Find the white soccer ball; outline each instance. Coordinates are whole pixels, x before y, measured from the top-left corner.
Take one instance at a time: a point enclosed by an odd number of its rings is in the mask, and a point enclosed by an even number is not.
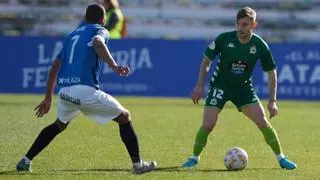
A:
[[[224,163],[227,169],[230,170],[241,170],[245,168],[247,166],[248,162],[248,156],[247,152],[243,149],[239,147],[234,147],[230,149],[229,149],[226,153],[224,157]]]

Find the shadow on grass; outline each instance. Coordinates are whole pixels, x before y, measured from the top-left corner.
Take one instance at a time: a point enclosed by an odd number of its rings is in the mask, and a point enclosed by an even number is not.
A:
[[[0,176],[3,175],[39,175],[50,174],[54,173],[55,174],[64,173],[66,172],[80,174],[78,173],[95,172],[132,172],[132,169],[120,168],[93,168],[91,169],[61,169],[38,172],[34,172],[30,173],[28,172],[18,172],[14,170],[10,171],[4,171],[0,172]],[[200,172],[204,173],[217,172],[222,172],[235,173],[244,171],[253,171],[278,170],[282,170],[279,168],[247,168],[241,171],[232,171],[225,169],[203,169],[193,168],[189,169],[185,168],[182,168],[178,166],[168,166],[166,167],[159,167],[154,170],[154,172],[188,172],[188,171],[193,173]]]
[[[57,172],[131,172],[132,170],[133,169],[129,169],[115,168],[97,168],[93,169],[66,169],[52,170],[50,171]]]
[[[14,176],[19,175],[38,175],[59,174],[67,173],[74,174],[82,174],[96,172],[130,172],[133,170],[131,169],[112,168],[103,168],[99,169],[64,169],[52,170],[36,172],[35,171],[31,172],[19,172],[15,170],[7,171],[1,171],[0,173],[0,177],[3,176],[10,175]]]
[[[19,172],[15,170],[10,170],[12,171],[2,171],[0,172],[0,176],[11,175],[40,175],[44,173],[37,173],[23,172]]]
[[[159,167],[154,170],[154,172],[187,172],[189,171],[194,173],[195,172],[231,172],[229,173],[240,172],[238,171],[232,171],[225,169],[201,169],[193,168],[189,169],[185,168],[181,168],[180,166],[169,166],[165,167]],[[52,170],[55,172],[130,172],[133,170],[131,169],[113,168],[101,168],[97,169],[68,169]],[[269,170],[279,170],[279,168],[246,168],[246,169],[242,171],[250,171]]]
[[[155,171],[172,172],[188,172],[186,171],[195,172],[228,172],[232,173],[237,172],[241,172],[239,171],[232,171],[225,169],[208,169],[190,168],[182,168],[178,166],[174,166],[172,167],[160,167],[154,170]],[[241,171],[251,171],[268,170],[281,170],[278,168],[247,168]]]

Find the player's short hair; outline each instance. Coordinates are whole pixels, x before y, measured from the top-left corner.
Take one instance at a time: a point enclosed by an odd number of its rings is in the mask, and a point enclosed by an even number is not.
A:
[[[101,23],[101,19],[103,19],[105,15],[105,10],[103,6],[99,4],[95,3],[88,5],[87,9],[86,10],[85,18],[87,22],[100,24]]]
[[[254,21],[255,23],[256,19],[256,11],[253,9],[249,7],[244,7],[240,9],[237,14],[236,18],[237,22],[239,19],[245,18],[243,17],[248,17]]]

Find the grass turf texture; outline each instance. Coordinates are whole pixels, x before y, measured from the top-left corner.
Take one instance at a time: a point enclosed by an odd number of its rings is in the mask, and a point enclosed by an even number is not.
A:
[[[318,179],[318,169],[320,165],[320,123],[318,118],[320,106],[320,102],[306,102],[282,101],[278,103],[280,110],[280,115],[270,121],[278,133],[284,151],[288,157],[298,164],[298,169],[291,171],[281,170],[270,148],[265,142],[261,133],[252,122],[236,110],[232,104],[227,104],[221,115],[217,125],[210,137],[207,146],[202,155],[200,164],[196,169],[186,170],[178,168],[191,153],[194,139],[202,120],[202,105],[193,105],[190,99],[131,97],[118,97],[119,101],[131,112],[134,126],[139,138],[142,157],[146,160],[156,160],[158,164],[158,169],[151,173],[140,175],[131,175],[132,166],[128,155],[119,135],[117,123],[111,122],[102,126],[82,115],[77,117],[62,134],[58,135],[50,145],[33,160],[32,173],[19,173],[15,171],[15,165],[26,152],[36,137],[43,128],[54,121],[56,117],[56,101],[53,102],[50,113],[42,119],[35,118],[33,109],[41,100],[43,96],[31,95],[0,95],[0,179],[141,179],[261,179]],[[223,157],[227,149],[234,146],[240,146],[248,152],[249,158],[249,164],[245,170],[234,172],[226,170],[223,163]]]

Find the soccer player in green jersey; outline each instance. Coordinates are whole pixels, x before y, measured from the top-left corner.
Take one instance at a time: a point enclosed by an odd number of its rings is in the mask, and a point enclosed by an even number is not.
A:
[[[278,161],[281,168],[290,169],[295,169],[297,165],[286,158],[281,149],[280,142],[275,130],[268,121],[262,105],[252,85],[251,77],[257,61],[261,60],[262,69],[268,74],[269,90],[270,97],[268,104],[268,110],[271,118],[278,115],[279,111],[276,103],[277,101],[276,97],[277,87],[276,65],[272,55],[268,46],[264,40],[252,32],[256,25],[256,11],[248,7],[244,7],[238,11],[236,19],[236,26],[237,30],[223,33],[218,36],[206,49],[204,54],[204,58],[201,64],[197,83],[191,94],[193,102],[197,105],[204,91],[205,77],[208,71],[213,58],[219,55],[216,69],[211,79],[208,94],[205,101],[205,105],[203,115],[203,123],[196,136],[193,148],[193,155],[181,166],[187,168],[194,167],[200,162],[200,155],[207,143],[208,136],[215,126],[220,112],[223,108],[226,102],[230,100],[239,110],[256,124],[262,133],[267,143],[272,149]]]

